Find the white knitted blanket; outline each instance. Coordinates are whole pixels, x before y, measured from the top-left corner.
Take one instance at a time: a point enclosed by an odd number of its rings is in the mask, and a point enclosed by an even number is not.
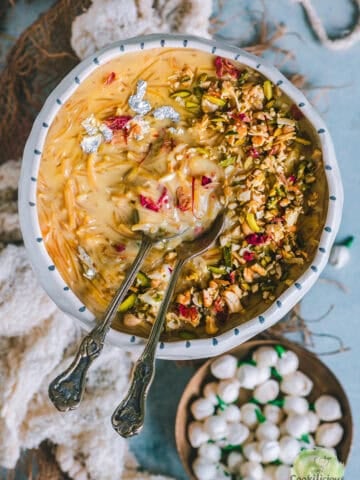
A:
[[[16,194],[20,162],[10,161],[0,167],[0,465],[10,468],[14,467],[19,457],[21,449],[38,447],[43,440],[48,439],[56,445],[55,456],[62,470],[75,480],[147,480],[167,480],[163,477],[138,472],[135,460],[128,452],[126,442],[113,431],[110,422],[112,412],[126,391],[132,364],[130,355],[114,347],[107,346],[90,370],[83,402],[77,410],[65,414],[57,412],[48,399],[47,390],[49,382],[68,365],[79,343],[81,333],[77,324],[59,310],[38,284],[30,266],[23,246],[8,243],[21,241],[16,204]],[[81,59],[110,42],[123,38],[146,33],[177,31],[207,36],[212,5],[211,0],[95,0],[89,10],[74,21],[72,32],[72,46]]]
[[[0,251],[0,465],[10,468],[14,467],[23,448],[37,448],[44,439],[51,440],[56,446],[55,455],[61,469],[74,479],[79,480],[157,479],[162,480],[166,478],[137,472],[136,464],[127,451],[126,442],[114,432],[110,424],[110,417],[117,403],[125,393],[132,364],[130,355],[114,347],[107,346],[90,370],[84,399],[78,410],[64,414],[57,412],[48,399],[47,390],[49,382],[68,365],[79,343],[81,333],[77,324],[59,310],[39,285],[30,266],[23,246],[9,244]],[[8,198],[17,188],[20,162],[10,161],[0,167],[0,199]],[[10,237],[18,241],[18,214],[11,207],[15,200],[6,202],[9,212],[2,211],[3,221],[0,225],[0,239]]]

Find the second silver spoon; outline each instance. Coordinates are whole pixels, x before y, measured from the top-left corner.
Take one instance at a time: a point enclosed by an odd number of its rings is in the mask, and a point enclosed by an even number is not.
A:
[[[142,429],[145,416],[145,400],[153,379],[155,371],[155,364],[156,350],[163,327],[166,314],[174,292],[179,274],[185,262],[207,250],[209,246],[213,243],[222,231],[224,220],[224,214],[220,213],[211,226],[203,235],[190,242],[185,242],[177,248],[177,262],[173,272],[161,306],[156,319],[152,327],[145,349],[135,365],[132,374],[132,381],[128,393],[124,399],[116,409],[112,417],[112,425],[119,435],[126,437],[130,437],[136,435]]]

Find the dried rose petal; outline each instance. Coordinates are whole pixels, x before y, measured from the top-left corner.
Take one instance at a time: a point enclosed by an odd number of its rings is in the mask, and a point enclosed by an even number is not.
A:
[[[192,320],[192,321],[196,319],[198,315],[198,309],[194,306],[187,306],[180,304],[178,304],[177,308],[180,315],[185,318],[188,319]]]
[[[143,207],[153,211],[157,212],[161,209],[159,207],[151,198],[140,195],[140,203]]]
[[[264,244],[268,240],[268,236],[264,234],[254,233],[253,234],[247,235],[245,238],[248,244],[253,245],[260,245]]]
[[[104,83],[106,84],[104,85],[108,85],[110,84],[115,80],[116,76],[115,72],[111,72],[106,79]]]
[[[224,300],[219,296],[215,299],[215,300],[213,304],[214,308],[216,312],[223,312],[225,308],[226,305]]]
[[[212,179],[211,178],[206,176],[202,176],[201,183],[202,186],[205,186],[211,183],[212,183]]]
[[[123,130],[126,125],[132,118],[132,116],[126,115],[122,115],[120,116],[116,116],[108,117],[105,121],[106,125],[112,130]]]
[[[246,251],[243,253],[243,257],[246,262],[250,262],[250,261],[254,260],[255,256],[254,252]]]
[[[231,117],[235,120],[238,121],[242,121],[246,123],[250,122],[250,118],[244,113],[231,113]]]
[[[215,60],[215,68],[217,77],[221,78],[222,77],[226,74],[227,74],[234,78],[238,78],[239,77],[241,72],[228,60],[222,57],[216,57]]]
[[[164,186],[164,188],[157,202],[156,202],[150,198],[142,195],[140,195],[140,202],[142,206],[148,209],[153,211],[158,212],[163,205],[164,203],[168,203],[169,199],[167,190]]]
[[[127,247],[123,244],[118,244],[114,245],[115,250],[119,253],[123,252],[126,248]]]
[[[158,202],[157,202],[159,206],[160,206],[165,203],[168,203],[169,201],[168,191],[167,190],[165,186],[160,197],[159,198]]]
[[[296,183],[297,179],[295,175],[292,175],[288,177],[288,181],[293,184]]]
[[[249,154],[254,158],[258,158],[260,154],[259,155],[259,151],[255,148],[251,148],[249,151]]]
[[[236,273],[237,272],[233,271],[229,273],[229,277],[231,284],[235,284],[236,277]]]

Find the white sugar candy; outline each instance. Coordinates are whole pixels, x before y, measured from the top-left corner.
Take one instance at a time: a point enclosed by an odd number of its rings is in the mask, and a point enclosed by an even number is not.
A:
[[[217,393],[220,398],[226,403],[230,403],[234,402],[238,399],[239,395],[240,385],[239,381],[234,379],[235,380],[222,380],[218,385]]]
[[[268,421],[273,422],[271,423],[279,424],[283,418],[283,412],[281,408],[275,405],[267,404],[269,405],[265,405],[264,410],[264,415]]]
[[[295,459],[299,453],[301,448],[299,441],[295,438],[287,435],[281,438],[279,442],[280,451],[278,459],[285,464],[292,465]]]
[[[228,426],[226,421],[220,416],[216,415],[209,417],[205,420],[204,424],[204,428],[211,440],[219,440],[227,436],[228,432]]]
[[[253,389],[258,383],[258,370],[256,366],[248,364],[242,364],[238,369],[236,373],[236,375],[242,387],[248,389]]]
[[[246,403],[240,407],[241,416],[242,422],[250,428],[254,427],[258,422],[258,417],[257,419],[256,411],[259,407],[256,405],[252,403]]]
[[[307,415],[290,414],[287,418],[285,422],[285,426],[287,433],[296,438],[300,438],[303,435],[309,433],[310,424]]]
[[[190,408],[193,415],[196,420],[202,420],[206,418],[214,413],[214,406],[212,402],[208,399],[206,398],[200,398],[198,399],[192,403],[191,408]]]
[[[300,371],[297,371],[285,376],[281,382],[280,389],[286,394],[296,396],[307,396],[312,391],[313,383],[309,377]]]
[[[278,426],[268,421],[264,421],[266,422],[262,423],[257,427],[256,432],[256,436],[258,440],[276,440],[279,438],[280,432]]]
[[[338,400],[332,396],[328,395],[321,395],[315,402],[315,410],[318,416],[321,420],[329,422],[330,421],[334,421],[340,419],[342,415],[341,408],[340,404]]]
[[[324,447],[336,447],[340,442],[343,436],[344,431],[342,426],[337,422],[333,423],[325,423],[321,425],[316,432],[315,439],[317,445]]]
[[[209,462],[205,459],[201,457],[198,457],[193,463],[192,467],[195,474],[198,479],[199,480],[215,480],[217,477],[217,471],[216,464],[214,463]]]
[[[250,461],[252,461],[260,463],[262,460],[262,456],[259,450],[259,444],[256,442],[249,442],[251,443],[246,443],[243,447],[243,452],[246,458]]]
[[[289,350],[289,351],[284,352],[277,362],[276,368],[279,374],[283,376],[288,375],[294,372],[298,369],[299,365],[299,360],[297,355],[293,352]]]
[[[234,451],[231,451],[227,459],[227,465],[229,469],[230,473],[231,473],[235,474],[240,472],[240,467],[243,462],[244,462],[244,458],[242,454],[238,452]]]
[[[254,393],[253,395],[256,400],[262,404],[264,404],[276,399],[279,393],[279,386],[278,382],[272,379],[270,379],[255,388]]]
[[[320,422],[320,420],[318,416],[315,412],[311,411],[307,411],[306,415],[309,421],[309,432],[313,433],[314,432],[316,431]]]
[[[229,423],[239,423],[241,419],[241,413],[240,409],[237,405],[231,404],[226,407],[223,411],[218,412],[218,415],[222,417]]]
[[[209,435],[205,429],[203,423],[199,422],[191,422],[188,428],[188,435],[190,443],[193,448],[199,448],[202,444],[207,442],[210,439]]]
[[[256,480],[262,480],[263,476],[263,468],[261,464],[257,462],[249,462],[251,461],[243,463],[240,467],[240,472],[243,477],[249,477],[249,479]]]
[[[221,451],[220,447],[215,444],[211,443],[205,443],[200,446],[200,447],[198,451],[199,456],[209,461],[210,462],[216,463],[220,461],[221,457]]]
[[[233,423],[228,426],[228,430],[225,438],[228,445],[240,445],[245,442],[248,438],[249,434],[249,430],[247,426],[241,423]]]
[[[279,458],[280,448],[278,441],[274,441],[264,440],[259,442],[258,447],[261,457],[261,463],[270,463],[277,460]]]
[[[296,396],[287,395],[284,399],[284,404],[283,408],[286,413],[294,413],[302,415],[307,413],[309,409],[309,404],[307,400],[305,398]]]
[[[278,360],[278,355],[274,348],[265,346],[259,348],[253,353],[252,357],[253,359],[259,367],[271,367],[276,365]]]
[[[210,368],[211,372],[216,378],[221,379],[228,379],[234,377],[236,372],[237,364],[237,360],[234,356],[230,355],[223,355],[212,362]]]

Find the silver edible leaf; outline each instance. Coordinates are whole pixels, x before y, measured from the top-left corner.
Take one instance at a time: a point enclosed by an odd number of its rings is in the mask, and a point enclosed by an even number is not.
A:
[[[102,134],[104,138],[105,142],[109,142],[112,140],[113,136],[113,132],[105,123],[99,125],[99,130]]]
[[[97,272],[96,271],[93,262],[91,258],[82,246],[78,246],[78,253],[84,272],[83,271],[83,276],[88,279],[91,280],[95,277]]]
[[[153,111],[152,113],[155,118],[160,120],[169,119],[173,121],[173,122],[177,122],[181,119],[179,114],[173,107],[169,106],[161,106]]]
[[[98,122],[95,117],[94,114],[92,114],[84,120],[81,124],[86,131],[89,136],[93,136],[97,134],[98,132]]]
[[[128,103],[131,109],[137,113],[141,115],[145,115],[151,110],[151,106],[149,102],[143,99],[145,95],[147,86],[147,82],[143,80],[139,80],[137,83],[137,89],[135,94],[130,96]]]
[[[84,136],[80,144],[80,145],[82,149],[85,153],[92,153],[97,152],[98,149],[103,140],[103,137],[101,133],[98,133],[98,134],[90,136]]]

